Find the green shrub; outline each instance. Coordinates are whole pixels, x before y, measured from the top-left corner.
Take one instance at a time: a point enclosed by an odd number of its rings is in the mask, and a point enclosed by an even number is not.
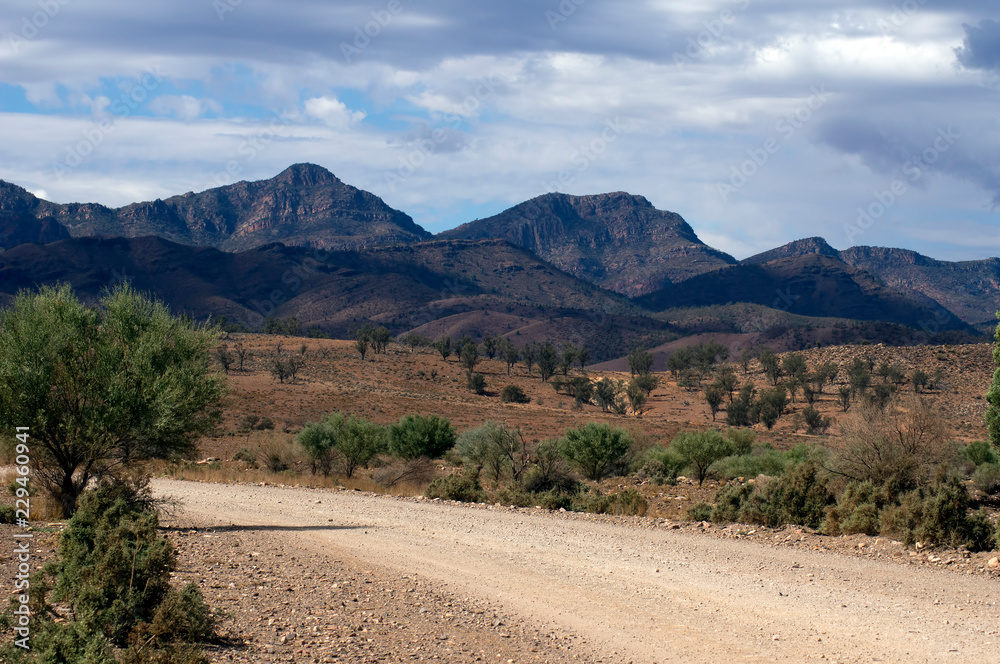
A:
[[[525,491],[518,484],[511,484],[506,487],[496,495],[496,502],[514,507],[529,507],[534,506],[538,502],[535,496]]]
[[[560,448],[560,442],[555,440],[547,440],[538,445],[534,453],[534,464],[525,474],[521,482],[525,490],[534,493],[543,493],[554,491],[574,494],[579,492],[582,484],[570,476]]]
[[[720,477],[726,479],[731,479],[739,477],[748,478],[753,478],[759,475],[772,476],[782,475],[790,462],[789,455],[771,448],[762,446],[751,454],[739,456],[729,456],[718,461],[713,467],[713,472]]]
[[[931,487],[921,487],[900,496],[899,504],[885,509],[882,514],[881,534],[901,539],[906,544],[921,542],[954,546],[964,545],[974,551],[986,550],[994,546],[992,528],[984,525],[984,516],[969,517],[969,495],[958,477],[943,478],[939,478]]]
[[[648,508],[648,503],[635,488],[628,488],[618,493],[604,495],[597,491],[579,494],[573,502],[573,511],[601,514],[608,514],[628,516],[644,516]]]
[[[257,451],[250,448],[244,447],[234,455],[233,460],[236,461],[240,461],[246,463],[251,468],[257,468],[257,458],[258,456]]]
[[[996,463],[985,463],[977,468],[973,475],[973,484],[980,490],[988,494],[992,494],[1000,492],[1000,464]]]
[[[47,564],[42,573],[31,577],[32,622],[31,654],[17,653],[17,648],[0,649],[0,660],[14,662],[104,664],[126,663],[131,664],[207,664],[207,660],[195,644],[213,638],[216,620],[197,587],[191,584],[179,591],[171,587],[168,581],[175,562],[170,542],[158,535],[158,520],[146,482],[104,484],[83,494],[60,539],[58,558]],[[47,595],[70,610],[56,623],[54,610]],[[119,658],[113,656],[112,645],[122,648]]]
[[[16,511],[14,506],[3,504],[5,505],[0,505],[0,524],[14,524],[16,521]]]
[[[477,474],[483,473],[497,486],[504,477],[510,475],[513,480],[518,480],[524,468],[526,461],[523,442],[519,430],[508,427],[502,423],[487,421],[483,425],[465,430],[458,436],[454,450],[462,457],[463,463],[473,468]]]
[[[677,478],[688,465],[688,459],[671,447],[666,447],[657,445],[648,449],[640,458],[638,463],[641,464],[639,471],[641,478],[653,480],[660,484],[667,483],[675,483]]]
[[[447,419],[432,415],[427,417],[417,414],[411,414],[403,417],[389,427],[389,450],[393,455],[407,460],[421,457],[438,458],[454,446],[456,438],[454,430]]]
[[[477,503],[486,502],[487,497],[480,484],[478,478],[467,475],[451,475],[433,480],[425,491],[425,496],[432,499],[436,498],[464,502]]]
[[[515,384],[509,384],[502,389],[501,396],[501,401],[507,403],[514,403],[525,404],[531,401],[530,397],[527,396],[522,388]]]
[[[538,505],[545,509],[552,510],[557,510],[562,509],[567,510],[571,510],[573,506],[573,500],[571,495],[554,489],[543,493],[536,494],[536,501]]]
[[[985,464],[994,464],[998,462],[997,454],[988,441],[976,441],[967,445],[963,451],[963,457],[977,466]]]
[[[786,524],[793,524],[817,527],[823,519],[827,508],[833,501],[833,497],[827,488],[825,480],[818,475],[815,464],[810,460],[794,465],[784,476],[753,485],[752,489],[747,489],[748,485],[734,489],[724,486],[715,496],[716,508],[713,512],[713,520],[722,521],[732,520],[774,527]]]
[[[882,511],[894,501],[886,486],[877,487],[870,481],[852,482],[846,486],[837,503],[828,510],[826,518],[822,525],[823,532],[830,535],[862,533],[873,536],[879,534],[881,530],[880,522]]]
[[[486,383],[485,376],[480,373],[473,373],[471,371],[467,373],[467,388],[479,395],[482,395],[486,393]]]
[[[561,448],[564,456],[579,468],[586,478],[595,481],[600,479],[629,452],[632,442],[631,436],[624,429],[612,428],[609,424],[592,422],[576,429],[570,429],[565,432]]]
[[[832,425],[832,418],[822,416],[820,412],[812,406],[807,406],[802,412],[803,420],[807,428],[807,433],[812,434],[823,434]]]
[[[738,456],[750,454],[753,449],[753,445],[756,440],[756,432],[748,428],[729,428],[726,432],[726,438],[730,445],[730,454]]]
[[[684,432],[677,435],[671,443],[671,448],[687,460],[694,469],[700,486],[702,485],[712,464],[719,460],[731,454],[731,447],[719,431],[711,430],[696,432]]]
[[[703,502],[698,502],[689,507],[686,511],[685,515],[688,521],[709,521],[713,515],[713,506]]]

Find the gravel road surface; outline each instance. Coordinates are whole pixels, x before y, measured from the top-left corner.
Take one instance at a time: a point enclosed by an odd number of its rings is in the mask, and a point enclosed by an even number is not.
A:
[[[621,519],[385,497],[351,492],[155,480],[156,493],[181,500],[180,517],[221,525],[280,527],[280,536],[320,556],[356,559],[398,578],[418,578],[441,584],[457,596],[494,603],[530,626],[578,635],[591,652],[575,654],[576,661],[669,662],[800,662],[814,659],[831,662],[1000,662],[1000,621],[997,614],[1000,584],[996,578],[816,551],[799,550],[756,542],[720,539],[675,530],[647,519]]]

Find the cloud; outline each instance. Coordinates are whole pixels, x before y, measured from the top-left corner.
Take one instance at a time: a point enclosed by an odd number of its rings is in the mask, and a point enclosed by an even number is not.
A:
[[[306,100],[304,106],[306,114],[311,117],[319,120],[329,126],[343,129],[361,122],[367,115],[362,111],[352,111],[343,103],[332,97],[318,97]]]
[[[175,117],[186,122],[190,122],[210,112],[220,112],[223,107],[212,99],[198,99],[189,95],[162,95],[153,99],[148,106],[150,110],[159,115]]]
[[[966,35],[962,47],[955,50],[960,63],[969,69],[1000,70],[1000,22],[988,19],[980,20],[979,25],[963,25]]]

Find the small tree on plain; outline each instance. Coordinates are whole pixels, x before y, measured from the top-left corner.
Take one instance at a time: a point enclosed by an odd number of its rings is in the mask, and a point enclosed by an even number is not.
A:
[[[567,430],[564,435],[561,448],[564,456],[572,463],[576,465],[586,478],[595,481],[601,479],[614,465],[620,461],[629,450],[632,444],[632,438],[625,430],[612,427],[605,423],[595,423],[591,422],[579,428]]]
[[[550,342],[547,342],[538,349],[537,361],[542,381],[546,381],[553,375],[558,364],[558,353],[555,348]]]
[[[166,306],[138,293],[126,282],[104,293],[98,309],[83,306],[67,285],[41,288],[37,293],[22,291],[11,306],[0,315],[0,426],[6,431],[29,426],[36,479],[61,503],[65,517],[73,515],[78,497],[91,480],[113,478],[144,460],[194,453],[196,440],[220,421],[219,403],[226,392],[222,376],[208,372],[208,362],[219,333],[172,316]]]
[[[731,454],[731,445],[719,431],[713,429],[699,432],[684,432],[677,435],[671,443],[671,447],[683,456],[694,469],[700,486],[704,481],[712,464],[721,459]]]
[[[408,460],[421,457],[438,458],[455,445],[455,432],[449,421],[436,415],[426,416],[411,414],[403,417],[389,427],[389,451],[395,456]]]
[[[443,361],[447,361],[448,357],[452,354],[453,350],[452,339],[448,336],[443,336],[433,344],[433,346],[441,356]]]
[[[649,352],[643,347],[639,346],[629,353],[626,358],[632,377],[638,374],[646,374],[650,372],[653,362],[653,354]]]
[[[512,369],[520,358],[520,351],[513,343],[506,339],[502,351],[504,360],[507,368],[507,374],[509,377]]]
[[[987,406],[985,417],[990,442],[1000,450],[1000,324],[998,324],[995,334],[996,345],[993,350],[994,370],[992,382],[986,396]],[[1000,312],[997,317],[1000,318]]]
[[[710,408],[712,415],[713,423],[716,419],[716,415],[720,409],[724,396],[722,389],[715,385],[707,387],[704,393],[704,397]]]

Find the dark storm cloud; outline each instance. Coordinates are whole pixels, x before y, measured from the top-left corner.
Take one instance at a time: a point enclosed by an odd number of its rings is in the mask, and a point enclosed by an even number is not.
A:
[[[959,60],[965,67],[972,69],[993,70],[1000,70],[1000,22],[988,19],[980,20],[978,25],[963,25],[966,33],[963,46],[955,51]]]

